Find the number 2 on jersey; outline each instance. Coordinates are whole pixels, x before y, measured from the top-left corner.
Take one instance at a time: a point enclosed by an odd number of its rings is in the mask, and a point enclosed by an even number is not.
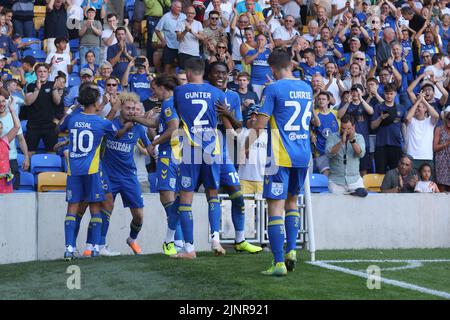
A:
[[[285,101],[285,107],[295,107],[295,108],[294,112],[291,117],[287,122],[284,127],[285,132],[286,131],[300,131],[301,128],[300,125],[296,125],[292,124],[296,121],[301,111],[301,106],[299,102],[297,101]],[[309,126],[307,122],[308,117],[311,117],[311,101],[308,101],[307,105],[302,117],[301,121],[301,125],[303,129],[303,130],[307,131],[309,130]]]
[[[199,126],[208,125],[210,121],[206,120],[201,120],[203,116],[206,112],[208,107],[207,103],[205,100],[197,99],[193,99],[192,102],[193,105],[201,105],[201,109],[196,117],[193,122],[194,127],[195,126]]]

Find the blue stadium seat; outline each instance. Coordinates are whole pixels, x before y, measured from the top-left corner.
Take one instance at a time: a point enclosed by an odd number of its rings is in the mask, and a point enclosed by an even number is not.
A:
[[[80,77],[78,77],[80,76],[76,74],[72,74],[69,76],[68,85],[69,87],[78,86],[80,85],[81,81]]]
[[[48,171],[60,172],[61,170],[61,157],[57,155],[53,154],[36,154],[31,157],[30,172],[33,174],[37,174],[41,172],[50,172]]]
[[[79,38],[74,39],[70,40],[69,41],[70,51],[73,53],[79,50],[80,45],[80,41]]]
[[[29,55],[33,56],[37,62],[45,62],[47,55],[43,50],[32,50],[28,49],[30,50],[25,50],[22,55],[22,56],[26,56]]]
[[[21,170],[20,177],[20,183],[19,190],[35,191],[34,190],[34,177],[32,173],[28,172],[22,172]]]
[[[72,74],[73,74],[78,76],[80,69],[79,65],[78,64],[74,64],[72,70]]]
[[[22,166],[22,164],[24,160],[25,156],[23,154],[19,153],[17,155],[17,161],[20,169]]]
[[[21,122],[21,126],[24,136],[25,134],[27,130],[26,131],[27,124],[27,120],[22,120]]]
[[[310,189],[312,193],[317,193],[328,192],[328,178],[326,175],[320,174],[313,174],[311,175],[310,176]]]
[[[40,50],[42,49],[41,44],[42,46],[41,42],[37,43],[34,43],[26,47],[26,50]],[[22,38],[22,43],[25,43],[33,41],[41,41],[40,39],[36,38]]]

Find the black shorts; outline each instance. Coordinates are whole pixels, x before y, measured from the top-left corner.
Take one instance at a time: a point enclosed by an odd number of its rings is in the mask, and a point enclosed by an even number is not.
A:
[[[173,49],[166,46],[163,50],[163,54],[162,61],[165,66],[167,64],[174,65],[178,57],[178,49]]]
[[[191,58],[200,58],[197,56],[192,56],[187,54],[181,53],[179,53],[178,57],[179,63],[179,67],[184,70],[185,64],[185,62]]]
[[[39,129],[31,128],[27,127],[27,129],[25,137],[28,148],[29,151],[33,152],[37,150],[39,143],[42,137],[45,147],[46,152],[53,152],[53,147],[58,141],[58,135],[55,128],[44,129],[38,128]]]

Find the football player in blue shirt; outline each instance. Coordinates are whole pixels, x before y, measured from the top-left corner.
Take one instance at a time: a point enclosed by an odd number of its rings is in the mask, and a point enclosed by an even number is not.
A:
[[[294,271],[296,260],[296,243],[299,227],[298,195],[303,185],[307,172],[311,156],[309,126],[311,118],[313,95],[312,89],[306,82],[294,78],[291,68],[291,55],[284,51],[277,50],[271,54],[268,61],[276,81],[265,88],[262,100],[262,106],[255,125],[256,135],[250,135],[246,142],[246,151],[248,155],[248,148],[269,123],[268,136],[269,134],[268,157],[271,167],[266,167],[263,196],[267,199],[269,217],[268,234],[274,261],[271,267],[262,274],[276,276],[283,276],[287,274],[287,270]],[[283,249],[285,234],[287,239],[286,256]],[[285,219],[283,219],[283,211],[285,211]]]
[[[232,161],[228,151],[228,141],[230,137],[234,142],[234,130],[242,127],[242,120],[241,105],[239,95],[234,91],[227,89],[228,67],[224,62],[214,62],[209,66],[208,78],[209,82],[216,87],[225,92],[228,105],[223,106],[217,105],[219,116],[218,123],[218,127],[222,135],[222,162],[220,165],[220,186],[224,187],[230,198],[232,203],[231,214],[233,223],[235,230],[235,250],[239,252],[244,251],[251,253],[256,253],[262,251],[262,248],[251,244],[245,240],[244,232],[245,222],[245,205],[238,174]]]
[[[221,154],[217,130],[217,122],[216,103],[224,103],[226,98],[223,92],[209,84],[203,83],[203,77],[205,66],[203,59],[193,58],[186,61],[185,66],[188,83],[174,89],[174,103],[180,119],[183,136],[182,145],[182,158],[179,167],[179,174],[177,182],[180,193],[180,197],[178,209],[178,215],[173,209],[169,214],[169,230],[174,236],[178,219],[180,219],[185,243],[185,251],[171,256],[175,258],[194,259],[196,255],[193,243],[193,228],[192,203],[194,190],[202,182],[206,190],[207,199],[217,199],[219,186]],[[213,200],[209,206],[209,213],[211,230],[220,230],[220,204]],[[212,247],[217,249],[219,245],[218,234],[213,234]],[[215,250],[216,255],[222,253]]]
[[[127,128],[125,134],[120,136],[106,135],[105,148],[102,157],[102,164],[106,182],[109,186],[114,199],[118,193],[120,193],[124,207],[129,207],[132,215],[132,220],[130,226],[130,234],[126,241],[135,254],[141,254],[142,250],[137,243],[136,239],[142,227],[144,215],[143,209],[144,205],[140,185],[137,178],[136,165],[134,161],[134,149],[139,140],[143,143],[150,155],[151,149],[150,142],[147,136],[147,131],[142,125],[133,123],[131,118],[140,113],[141,104],[138,96],[134,93],[123,92],[118,96],[121,104],[120,116],[115,118],[112,122],[118,129]],[[106,118],[113,118],[117,111],[115,104]],[[110,212],[109,215],[104,217],[104,223],[109,226]]]
[[[162,103],[159,119],[138,117],[133,117],[133,120],[149,127],[159,128],[158,131],[159,137],[154,140],[151,144],[152,148],[159,146],[158,153],[158,158],[156,166],[157,176],[156,188],[160,194],[160,200],[165,209],[167,216],[169,216],[169,211],[177,208],[175,201],[176,184],[180,147],[179,140],[176,135],[179,124],[179,117],[174,107],[173,98],[173,91],[178,84],[177,76],[162,74],[154,79],[154,83],[155,94]],[[173,241],[171,232],[167,232],[167,238],[163,245],[164,254],[169,255],[174,255],[184,247],[182,231],[179,223],[178,223]]]
[[[71,260],[74,256],[74,249],[75,245],[74,236],[76,225],[77,214],[80,210],[80,203],[84,201],[88,202],[91,213],[90,228],[92,232],[92,242],[94,246],[92,252],[92,256],[98,256],[102,225],[102,218],[100,212],[101,206],[101,202],[105,200],[105,194],[103,189],[99,172],[100,154],[100,147],[104,134],[116,135],[116,130],[114,126],[110,121],[103,119],[97,115],[100,104],[99,105],[100,92],[96,86],[90,85],[84,86],[80,92],[78,100],[84,107],[84,111],[75,113],[71,116],[66,116],[60,125],[60,131],[69,130],[69,157],[66,199],[68,203],[68,208],[65,220],[65,233],[66,249],[64,255],[64,260]]]

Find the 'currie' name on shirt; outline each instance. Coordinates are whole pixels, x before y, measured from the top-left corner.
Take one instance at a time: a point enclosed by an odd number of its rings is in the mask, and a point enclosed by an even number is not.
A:
[[[79,128],[84,128],[91,129],[91,123],[81,122],[75,122],[74,127]]]
[[[207,99],[211,99],[211,93],[209,92],[189,92],[185,93],[185,98],[188,99],[196,99],[200,98]]]
[[[290,91],[289,93],[289,97],[292,99],[311,99],[311,92],[297,91]]]

